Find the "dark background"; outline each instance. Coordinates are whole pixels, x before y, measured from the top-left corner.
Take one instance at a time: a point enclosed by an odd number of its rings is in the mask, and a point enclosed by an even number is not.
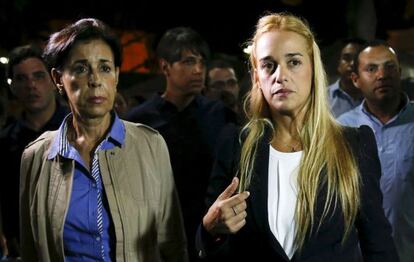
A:
[[[214,51],[237,54],[240,50],[241,45],[251,36],[257,19],[267,11],[289,11],[306,18],[315,32],[321,45],[326,46],[341,38],[351,36],[352,14],[356,12],[357,5],[367,0],[306,0],[286,1],[274,0],[232,1],[218,0],[185,2],[181,1],[135,0],[128,1],[116,0],[109,1],[75,0],[46,0],[42,1],[18,0],[0,0],[0,27],[2,34],[0,42],[0,48],[7,50],[32,39],[46,36],[49,29],[48,21],[52,19],[65,19],[70,21],[89,16],[100,18],[114,28],[140,30],[153,34],[155,43],[165,30],[175,26],[191,26],[205,36]],[[377,35],[382,38],[386,38],[385,31],[391,28],[403,28],[411,25],[412,17],[403,17],[411,0],[374,0],[375,10],[377,18]]]
[[[118,31],[128,30],[137,31],[142,31],[147,38],[149,52],[153,51],[161,35],[167,30],[176,26],[187,26],[191,27],[203,35],[209,44],[213,53],[225,53],[233,56],[242,61],[247,59],[242,52],[245,43],[251,37],[258,18],[268,12],[276,12],[287,11],[303,17],[307,20],[316,35],[326,66],[329,75],[334,75],[336,71],[336,55],[340,47],[339,39],[358,36],[366,38],[376,38],[388,39],[388,30],[413,28],[414,0],[249,0],[231,1],[221,0],[199,1],[184,1],[132,0],[128,1],[118,0],[103,0],[99,1],[89,0],[44,0],[40,1],[26,0],[0,0],[0,56],[6,56],[13,47],[24,44],[33,43],[43,44],[52,32],[59,30],[66,24],[85,17],[94,17],[99,18]],[[132,74],[124,78],[126,87],[142,79]],[[368,27],[364,34],[357,30],[361,28]],[[365,6],[370,4],[374,7],[366,11]],[[414,39],[410,39],[413,43],[412,51],[414,49]],[[403,42],[407,42],[403,36]]]

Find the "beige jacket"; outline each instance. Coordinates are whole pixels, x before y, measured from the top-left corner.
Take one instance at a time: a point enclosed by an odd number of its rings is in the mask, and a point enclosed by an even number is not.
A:
[[[114,224],[116,239],[116,261],[187,261],[186,242],[180,208],[176,192],[167,148],[165,142],[159,133],[149,127],[124,121],[126,132],[125,142],[122,148],[117,147],[113,149],[99,152],[99,161],[102,179],[109,204],[110,211]],[[27,146],[22,156],[20,189],[21,233],[22,257],[25,262],[32,261],[53,262],[64,261],[63,228],[71,194],[74,170],[74,161],[62,158],[58,155],[52,160],[47,159],[51,144],[58,131],[44,133],[38,139]]]

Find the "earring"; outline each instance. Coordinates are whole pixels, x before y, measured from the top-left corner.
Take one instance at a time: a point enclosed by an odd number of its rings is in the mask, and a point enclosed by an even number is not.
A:
[[[63,96],[64,94],[63,85],[61,84],[57,84],[57,87],[59,94]]]

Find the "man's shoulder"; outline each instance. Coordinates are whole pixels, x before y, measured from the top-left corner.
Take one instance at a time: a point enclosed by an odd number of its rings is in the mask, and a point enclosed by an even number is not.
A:
[[[148,116],[154,116],[159,114],[159,105],[161,101],[160,100],[157,96],[155,96],[141,104],[134,107],[127,113],[126,120],[134,122],[140,122],[142,118],[144,118]]]
[[[407,109],[406,110],[409,115],[414,117],[414,113],[413,115],[414,109],[414,101],[411,101],[407,103],[407,107],[406,107]]]
[[[339,88],[339,79],[338,79],[327,87],[329,96],[332,96]]]
[[[357,106],[357,107],[346,112],[340,115],[337,119],[338,122],[344,125],[350,125],[355,126],[355,123],[359,122],[361,118],[362,114],[362,112],[359,106]]]
[[[224,117],[226,123],[227,122],[232,122],[236,123],[237,121],[237,116],[235,112],[233,111],[222,102],[221,101],[213,100],[210,99],[200,95],[196,97],[196,100],[199,107],[201,111],[204,115],[206,114],[210,117],[220,117],[218,118]]]
[[[339,88],[339,79],[336,80],[328,86],[328,90],[331,90]]]
[[[198,95],[195,99],[199,107],[203,109],[223,110],[226,108],[226,106],[221,101],[215,100],[210,99],[202,95]]]
[[[15,129],[17,124],[17,122],[13,122],[3,128],[0,132],[0,140],[3,140],[10,139],[11,135]]]

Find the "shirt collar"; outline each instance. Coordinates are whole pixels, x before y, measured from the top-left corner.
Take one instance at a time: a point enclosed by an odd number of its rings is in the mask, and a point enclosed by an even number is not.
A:
[[[362,100],[362,98],[357,99],[353,99],[349,94],[340,87],[340,80],[338,79],[335,83],[330,89],[330,91],[332,95],[333,98],[340,96],[345,97],[351,101],[357,102],[357,101],[361,102]]]
[[[341,91],[342,91],[340,87],[339,80],[340,82],[339,78],[331,87],[330,89],[331,89],[332,94],[335,94]]]
[[[403,92],[402,94],[404,101],[403,100],[404,105],[403,106],[400,110],[391,120],[386,123],[386,125],[393,122],[396,119],[404,112],[410,103],[410,100],[407,94]],[[378,119],[366,109],[366,100],[365,98],[359,106],[359,110],[366,115],[371,118],[373,118]]]
[[[157,94],[154,99],[155,99],[155,101],[163,110],[172,111],[178,112],[178,109],[176,105],[167,100],[162,97],[162,94]],[[192,101],[187,105],[183,111],[194,108],[197,108],[201,102],[201,97],[200,95],[196,95]]]
[[[68,157],[70,146],[69,142],[67,139],[67,127],[68,121],[71,121],[72,117],[72,112],[65,117],[65,118],[59,128],[57,132],[58,132],[57,136],[55,137],[52,143],[51,149],[48,155],[48,159],[52,159],[58,154],[64,157]],[[106,138],[107,141],[111,141],[115,145],[121,147],[124,145],[125,139],[125,125],[115,112],[112,112],[111,115],[113,119],[114,119],[109,132]],[[102,149],[109,149],[112,147],[104,146],[103,145]]]

